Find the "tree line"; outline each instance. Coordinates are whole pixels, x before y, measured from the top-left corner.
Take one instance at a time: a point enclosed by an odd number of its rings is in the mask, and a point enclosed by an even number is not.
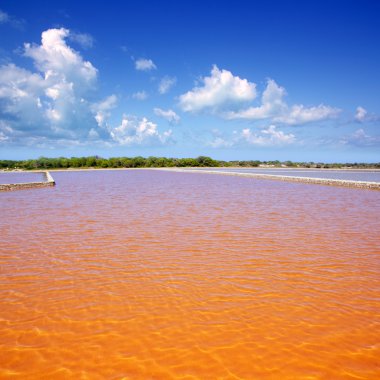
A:
[[[182,158],[152,157],[120,157],[104,158],[97,156],[90,156],[88,157],[74,157],[68,158],[62,157],[54,158],[40,157],[36,159],[20,160],[0,160],[0,169],[21,169],[25,170],[44,169],[88,168],[138,168],[161,167],[257,167],[261,166],[274,167],[285,167],[294,168],[298,167],[307,168],[342,168],[346,167],[353,168],[376,168],[380,169],[380,163],[326,163],[281,161],[277,160],[273,161],[248,160],[238,161],[229,161],[215,160],[206,156],[200,156],[196,158]]]

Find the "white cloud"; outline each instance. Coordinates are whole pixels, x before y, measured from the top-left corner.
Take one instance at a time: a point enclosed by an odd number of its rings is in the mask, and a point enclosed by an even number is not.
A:
[[[124,117],[121,125],[114,127],[108,121],[111,117],[111,110],[115,108],[118,100],[116,95],[111,95],[98,102],[91,101],[97,80],[97,69],[89,62],[84,60],[79,53],[67,45],[66,41],[70,35],[69,29],[50,29],[42,33],[41,44],[24,44],[24,55],[31,58],[36,68],[35,72],[29,71],[12,64],[0,66],[0,138],[2,143],[11,144],[16,142],[28,145],[47,147],[66,145],[83,145],[90,141],[94,143],[131,145],[136,144],[167,144],[173,141],[171,129],[160,133],[157,125],[144,118]]]
[[[286,110],[286,104],[283,99],[286,94],[286,92],[284,88],[277,85],[277,83],[273,80],[268,80],[267,86],[263,93],[261,105],[257,107],[250,107],[246,109],[240,111],[234,112],[230,112],[225,115],[227,119],[242,119],[259,120],[269,118],[274,116],[277,114],[282,113],[285,108]]]
[[[143,71],[149,71],[157,68],[153,61],[151,59],[147,59],[141,58],[135,61],[135,66],[136,70]]]
[[[161,134],[159,133],[157,124],[150,121],[146,118],[139,119],[135,117],[128,117],[124,115],[121,123],[118,127],[110,129],[110,134],[114,141],[121,145],[148,145],[167,144],[172,141],[172,131],[170,130],[166,131]]]
[[[187,112],[197,112],[206,109],[216,110],[218,107],[230,104],[244,102],[252,100],[256,97],[256,85],[238,77],[233,75],[230,71],[224,70],[220,70],[215,64],[211,71],[211,76],[202,78],[203,86],[201,87],[195,87],[190,91],[180,96],[179,100],[179,104],[182,109]]]
[[[173,77],[166,76],[162,78],[159,84],[158,90],[160,94],[166,94],[176,83],[176,79],[177,78]]]
[[[362,107],[358,106],[360,107],[356,108],[355,119],[356,120],[361,122],[365,120],[367,116],[368,113],[366,109]]]
[[[44,94],[46,86],[44,78],[39,74],[34,74],[28,71],[18,67],[13,64],[9,64],[0,67],[0,118],[4,123],[11,124],[13,128],[22,132],[31,129],[36,129],[40,125],[45,125],[44,116],[39,107],[41,100],[39,100]]]
[[[50,29],[42,33],[42,41],[41,45],[34,45],[28,43],[24,44],[25,51],[24,55],[33,59],[36,67],[40,72],[44,73],[45,81],[50,79],[74,83],[76,92],[86,91],[93,86],[97,78],[97,71],[89,61],[84,61],[80,54],[67,45],[65,40],[70,34],[69,30],[62,28],[60,29]]]
[[[259,133],[252,132],[252,130],[248,128],[244,129],[241,133],[241,138],[249,144],[252,145],[265,146],[284,145],[293,144],[297,138],[292,134],[286,134],[282,131],[277,129],[275,125],[271,125],[266,129],[261,130]]]
[[[53,134],[71,138],[75,131],[80,135],[82,131],[80,126],[88,124],[88,120],[92,118],[91,113],[86,103],[81,101],[81,95],[85,93],[92,88],[96,81],[97,73],[95,68],[88,62],[83,61],[79,54],[66,45],[65,38],[70,33],[65,29],[51,29],[42,33],[42,46],[25,44],[25,55],[33,59],[39,73],[34,73],[11,64],[0,67],[0,98],[2,102],[2,108],[0,117],[8,118],[13,121],[13,127],[24,135],[31,134],[37,136],[42,134],[49,135]]]
[[[132,98],[139,100],[144,100],[148,98],[148,94],[144,91],[140,91],[135,93],[132,95]]]
[[[380,136],[371,136],[366,133],[364,129],[361,128],[356,130],[353,134],[346,136],[342,139],[341,139],[340,143],[344,145],[352,145],[362,147],[368,146],[366,147],[374,146],[380,146]]]
[[[170,124],[178,124],[180,120],[180,118],[174,111],[170,109],[166,111],[159,108],[154,108],[154,112],[157,116],[162,117],[168,121],[169,121]]]
[[[296,125],[323,120],[336,117],[340,111],[339,109],[328,106],[322,105],[310,107],[306,107],[303,105],[294,105],[290,107],[287,104],[284,99],[286,92],[284,88],[279,86],[274,80],[269,79],[266,88],[263,93],[260,106],[252,107],[235,112],[228,112],[224,114],[225,118],[230,119],[242,119],[255,120],[270,119],[275,122],[278,122],[290,125]]]
[[[328,119],[336,117],[340,112],[340,110],[329,106],[321,105],[310,107],[306,107],[302,105],[294,105],[289,109],[288,109],[281,115],[273,118],[274,121],[284,123],[290,125],[296,125],[319,121]]]
[[[69,39],[74,42],[78,43],[82,48],[87,49],[92,48],[94,44],[94,39],[90,34],[84,33],[79,33],[71,32],[69,35]]]
[[[270,125],[268,128],[255,131],[249,128],[246,128],[240,131],[234,131],[231,137],[224,137],[217,133],[210,145],[215,148],[235,147],[245,145],[263,147],[272,146],[270,147],[289,145],[297,142],[295,135],[290,133],[288,134],[280,130],[274,125]]]
[[[2,132],[0,130],[0,143],[4,141],[8,140],[8,136],[7,136]]]
[[[376,122],[380,120],[380,118],[378,115],[374,114],[369,114],[367,110],[364,108],[360,106],[358,106],[356,110],[355,116],[355,120],[358,122],[362,123],[367,122]]]
[[[214,65],[210,77],[206,77],[202,79],[204,84],[202,87],[196,87],[190,91],[180,96],[180,100],[179,104],[184,111],[193,112],[208,109],[222,117],[229,120],[235,119],[258,120],[270,119],[272,122],[293,125],[297,125],[324,120],[336,117],[341,110],[323,104],[316,106],[307,107],[301,104],[289,106],[284,99],[287,91],[273,80],[269,79],[261,98],[261,104],[257,106],[252,106],[238,110],[231,110],[231,104],[243,101],[250,101],[254,99],[256,95],[256,85],[238,77],[234,77],[229,71],[220,70]]]
[[[111,110],[116,107],[117,101],[117,96],[113,94],[102,101],[98,103],[95,103],[92,107],[93,112],[95,115],[95,120],[96,120],[99,127],[105,127],[107,119],[110,117],[110,110]],[[95,136],[94,132],[97,132],[92,128],[89,132],[93,135],[91,137]],[[93,132],[91,133],[91,131],[95,131]]]
[[[359,106],[360,107],[356,108],[355,119],[356,120],[361,122],[365,120],[367,116],[368,111],[364,108]]]
[[[1,120],[0,121],[0,143],[4,142],[9,139],[9,135],[13,133],[13,131],[5,121]]]

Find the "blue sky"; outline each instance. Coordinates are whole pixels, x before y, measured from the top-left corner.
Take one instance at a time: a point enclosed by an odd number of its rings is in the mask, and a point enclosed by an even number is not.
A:
[[[84,2],[13,1],[1,0],[0,5],[0,159],[20,159],[38,157],[97,155],[105,157],[142,155],[147,156],[194,157],[202,154],[224,160],[243,159],[342,162],[379,162],[380,156],[380,1],[245,1],[223,2],[134,1]]]

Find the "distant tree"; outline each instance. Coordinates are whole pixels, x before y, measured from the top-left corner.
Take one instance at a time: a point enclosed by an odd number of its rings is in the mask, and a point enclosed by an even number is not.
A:
[[[102,158],[98,156],[90,156],[88,157],[75,157],[67,158],[63,157],[55,158],[40,157],[37,159],[23,160],[19,161],[13,160],[0,160],[0,169],[8,169],[19,168],[27,170],[36,169],[67,168],[74,167],[72,168],[91,167],[106,168],[110,167],[115,168],[169,167],[208,167],[227,166],[258,167],[261,163],[270,165],[281,166],[281,161],[262,161],[256,160],[236,161],[222,161],[214,160],[207,156],[200,156],[196,158],[171,158],[150,156],[146,158],[140,156],[136,157],[114,157],[107,159]],[[326,163],[302,162],[298,163],[290,161],[284,161],[282,164],[291,167],[322,168],[339,168],[344,167],[367,168],[380,168],[380,163]]]
[[[213,167],[218,166],[218,162],[216,161],[215,161],[209,157],[205,156],[200,156],[196,158],[197,163],[198,161],[199,166],[206,167]]]

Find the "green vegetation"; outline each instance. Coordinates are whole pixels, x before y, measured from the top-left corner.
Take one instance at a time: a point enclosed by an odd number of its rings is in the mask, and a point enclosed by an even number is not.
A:
[[[380,169],[380,163],[330,163],[298,162],[286,161],[282,162],[278,161],[261,161],[257,160],[239,161],[219,161],[206,156],[200,156],[196,158],[179,158],[151,157],[145,158],[140,156],[136,157],[115,157],[106,159],[96,156],[89,156],[91,157],[51,158],[41,157],[37,159],[23,160],[19,161],[7,160],[0,160],[0,169],[21,169],[25,170],[42,169],[90,168],[138,168],[161,167],[257,167],[262,166],[266,167],[315,168],[367,168],[365,169],[374,168]]]

